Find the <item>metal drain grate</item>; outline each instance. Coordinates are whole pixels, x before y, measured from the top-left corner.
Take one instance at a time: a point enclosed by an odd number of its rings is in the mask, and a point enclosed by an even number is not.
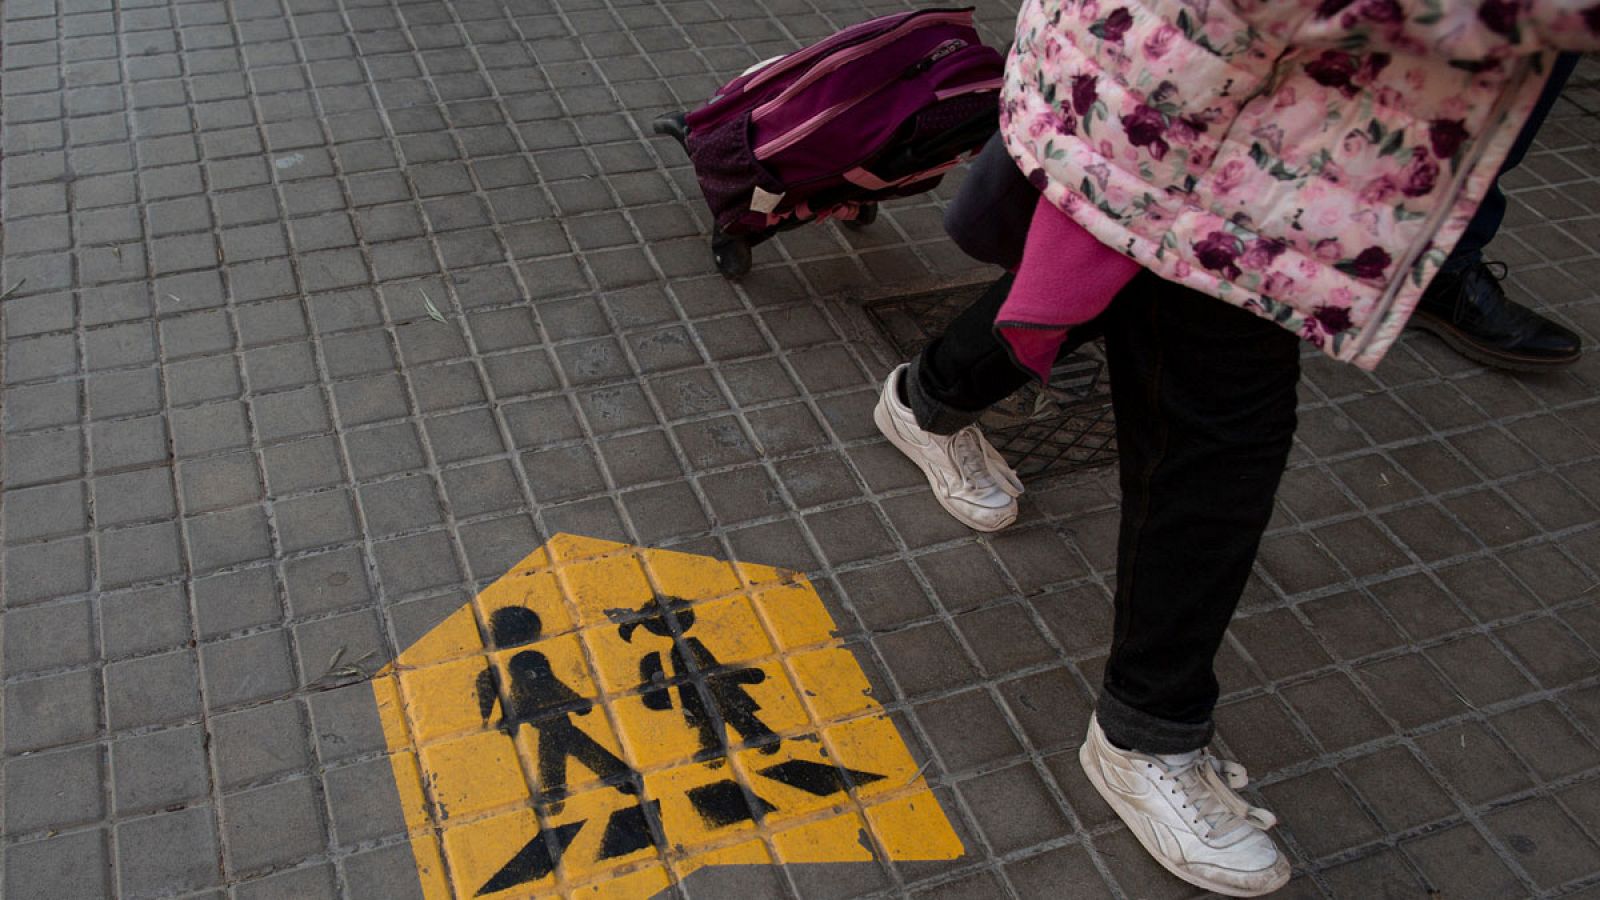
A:
[[[1102,347],[1096,341],[1056,363],[1048,389],[1029,384],[993,408],[980,421],[987,437],[1024,479],[1034,480],[1116,463],[1117,451],[1110,393]],[[972,303],[981,286],[886,298],[865,305],[870,317],[903,358],[910,359]]]

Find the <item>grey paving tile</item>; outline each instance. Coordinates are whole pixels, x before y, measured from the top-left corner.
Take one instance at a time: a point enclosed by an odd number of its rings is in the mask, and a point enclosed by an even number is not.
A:
[[[163,416],[147,416],[138,418],[93,424],[89,430],[89,457],[93,471],[97,473],[108,472],[166,462],[173,455],[169,443],[167,424]]]
[[[1236,760],[1258,775],[1306,761],[1316,755],[1314,748],[1297,732],[1282,706],[1272,697],[1268,695],[1219,706],[1215,714],[1218,733]]]
[[[274,442],[328,431],[331,424],[321,390],[315,388],[305,388],[259,397],[251,401],[251,412],[257,432],[264,442]]]
[[[1380,605],[1357,593],[1345,593],[1306,602],[1300,608],[1317,636],[1342,660],[1353,660],[1401,646],[1405,643],[1404,637],[1390,624],[1384,613],[1390,609],[1414,613],[1424,597],[1436,595],[1438,590],[1423,578],[1413,578],[1393,587],[1380,586],[1374,592],[1395,597],[1396,603]],[[1452,617],[1458,628],[1466,624],[1466,620],[1449,602],[1448,598],[1440,597],[1441,605],[1433,610],[1438,613],[1428,625],[1444,632]],[[1325,653],[1313,647],[1307,650],[1320,662],[1328,661]],[[1316,667],[1308,664],[1302,670]]]
[[[9,438],[5,464],[8,487],[19,487],[78,476],[83,473],[83,436],[81,430],[71,430],[22,435]]]
[[[86,599],[63,603],[14,609],[7,612],[3,643],[4,655],[0,663],[7,677],[30,672],[89,664],[98,658],[97,633],[93,607]]]
[[[332,816],[333,837],[337,845],[349,847],[368,841],[404,834],[406,825],[398,793],[393,789],[393,763],[386,757],[378,757],[327,771],[326,782]]]
[[[91,739],[99,732],[101,720],[100,695],[96,672],[77,671],[7,684],[5,691],[5,747],[8,755],[50,748]]]
[[[7,492],[4,513],[6,542],[13,543],[63,536],[86,531],[88,523],[88,513],[85,483],[79,480],[65,483]]]
[[[97,557],[99,565],[99,582],[106,588],[124,587],[137,583],[158,580],[180,574],[183,570],[179,533],[175,523],[169,521],[104,531],[98,535]]]
[[[77,353],[74,338],[70,335],[46,335],[27,339],[10,341],[7,347],[8,363],[6,375],[7,383],[17,383],[53,379],[72,374],[78,371]],[[14,320],[14,312],[8,310],[8,320]]]
[[[361,683],[314,694],[308,700],[311,717],[310,735],[314,738],[319,758],[327,765],[386,749],[386,739],[370,689]]]
[[[7,390],[7,406],[0,415],[5,430],[8,434],[76,423],[81,412],[78,386],[69,382],[54,383],[14,387]],[[14,448],[21,437],[12,437],[8,442]],[[41,435],[46,441],[63,439],[59,436],[48,437]],[[8,474],[16,470],[8,468]]]
[[[457,462],[501,454],[506,449],[489,410],[478,409],[428,418],[424,421],[427,439],[435,457],[441,464]]]
[[[454,514],[459,517],[467,517],[520,507],[524,501],[515,470],[511,463],[504,461],[491,461],[443,472],[444,493]]]
[[[962,772],[1020,754],[1023,748],[1013,735],[1001,709],[985,691],[980,689],[920,704],[914,710],[946,772]]]
[[[105,815],[104,788],[105,775],[104,747],[92,744],[65,750],[12,759],[5,765],[5,823],[8,834],[19,835],[50,829],[58,831],[95,822]]]
[[[431,532],[426,534],[374,543],[374,551],[378,577],[387,595],[401,597],[424,590],[453,584],[460,580],[462,574],[451,546],[450,538],[445,532]]]
[[[284,571],[285,586],[291,614],[298,618],[369,603],[372,596],[367,566],[360,553],[352,548],[295,559],[285,564]]]
[[[201,513],[242,505],[263,499],[263,492],[255,455],[251,453],[233,453],[225,455],[180,463],[178,470],[185,510],[191,513]]]
[[[244,403],[240,402],[222,402],[172,411],[171,416],[175,450],[179,457],[199,456],[224,450],[248,447],[250,439]]]
[[[204,748],[205,735],[200,726],[188,726],[118,739],[111,744],[111,772],[115,788],[113,802],[119,817],[150,812],[204,798],[210,789]]]
[[[198,635],[203,638],[213,638],[281,620],[282,610],[272,572],[264,567],[206,577],[195,580],[192,587]]]
[[[351,495],[344,491],[332,491],[291,499],[279,500],[274,507],[279,540],[286,550],[295,551],[334,546],[354,540],[360,535]]]
[[[28,900],[72,900],[76,898],[108,896],[111,889],[111,863],[106,832],[99,830],[86,830],[61,835],[8,848],[5,861],[5,882],[7,896]]]
[[[1054,849],[1010,863],[1005,868],[1006,879],[1023,896],[1071,895],[1089,897],[1108,897],[1113,896],[1095,869],[1087,852],[1082,846],[1068,846]]]
[[[647,544],[658,544],[671,539],[703,534],[710,523],[686,482],[676,482],[641,489],[622,495],[622,502],[633,521],[640,540]]]
[[[358,478],[364,479],[422,468],[426,463],[418,433],[414,426],[408,423],[399,423],[371,429],[347,433],[344,437],[352,472]]]
[[[1417,757],[1403,747],[1396,747],[1344,763],[1340,768],[1352,785],[1374,812],[1381,826],[1390,833],[1406,831],[1426,823],[1453,816],[1457,810],[1455,804],[1422,766]]]
[[[393,845],[386,847],[354,854],[341,861],[347,882],[351,887],[351,897],[361,900],[422,900],[421,888],[417,878],[413,854],[406,845]]]
[[[108,726],[117,731],[153,725],[175,724],[198,716],[201,709],[200,688],[194,652],[184,650],[109,664],[105,669],[105,691]]]
[[[1572,821],[1553,803],[1545,798],[1523,802],[1491,814],[1484,820],[1487,827],[1509,846],[1518,862],[1541,888],[1553,887],[1569,880],[1591,874],[1595,867],[1595,844],[1574,827]]]
[[[1489,723],[1528,764],[1540,779],[1548,781],[1585,771],[1600,762],[1600,752],[1554,704],[1543,702],[1508,710],[1490,718]]]
[[[479,579],[492,579],[504,574],[525,556],[529,547],[536,547],[539,542],[532,522],[526,516],[512,516],[459,527],[457,531],[473,577]]]
[[[174,585],[107,594],[103,594],[99,599],[100,639],[106,658],[112,660],[174,648],[188,641],[191,635],[188,602],[181,585]]]
[[[346,480],[338,439],[330,435],[311,438],[262,448],[261,455],[270,495],[275,497],[339,485]],[[357,446],[363,446],[360,440],[356,440]]]
[[[206,701],[210,709],[222,709],[286,694],[294,689],[295,683],[286,630],[276,629],[207,645],[200,650],[201,670],[207,690]]]
[[[1444,831],[1428,835],[1402,845],[1406,856],[1416,864],[1433,888],[1441,892],[1472,893],[1480,891],[1498,893],[1516,893],[1524,889],[1521,883],[1480,834],[1470,825],[1461,825]]]
[[[225,567],[254,560],[270,558],[272,553],[265,512],[259,505],[185,519],[190,566],[197,573],[211,572]]]
[[[222,811],[226,852],[232,871],[240,873],[255,872],[269,867],[286,865],[322,852],[327,840],[321,812],[322,803],[316,781],[309,778],[299,778],[270,786],[224,796]]]
[[[122,896],[142,898],[168,896],[178,892],[204,889],[222,883],[216,834],[215,815],[209,806],[197,806],[119,823],[116,830],[118,883]]]
[[[1090,698],[1068,669],[1057,667],[1006,682],[999,686],[1002,698],[1021,729],[1027,745],[1033,750],[1045,751],[1082,745],[1092,707]]]
[[[1004,855],[1056,838],[1067,830],[1067,819],[1032,765],[1025,763],[962,782],[960,789],[993,853]]]
[[[159,382],[155,371],[137,371],[133,372],[100,373],[86,382],[90,419],[105,419],[159,412],[163,407]]]
[[[342,667],[370,673],[380,668],[388,653],[382,626],[376,611],[362,610],[299,625],[293,629],[302,681],[309,684],[335,681],[344,676],[338,673]]]
[[[1026,606],[1019,604],[1009,604],[974,611],[955,618],[956,626],[976,655],[983,670],[991,678],[1055,661],[1057,652],[1044,637],[1034,623]]]
[[[444,524],[443,513],[434,481],[426,476],[412,476],[406,478],[363,486],[359,492],[360,502],[369,534],[383,536],[424,529]]]
[[[1496,736],[1481,725],[1469,723],[1424,736],[1417,740],[1417,745],[1445,782],[1463,797],[1474,803],[1485,803],[1533,785],[1532,779]]]
[[[895,549],[892,538],[878,518],[874,508],[867,504],[859,504],[812,514],[806,517],[807,524],[817,538],[822,551],[830,563],[836,565],[859,561],[889,553]]]
[[[307,739],[307,727],[300,703],[295,700],[282,700],[214,717],[211,721],[210,754],[215,763],[219,787],[226,792],[290,773],[307,771],[313,762]]]

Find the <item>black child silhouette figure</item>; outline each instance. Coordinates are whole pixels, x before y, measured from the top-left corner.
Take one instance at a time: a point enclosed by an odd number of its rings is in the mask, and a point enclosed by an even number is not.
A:
[[[676,598],[655,598],[637,612],[646,618],[623,622],[618,629],[623,639],[631,643],[635,629],[641,627],[652,634],[673,640],[669,658],[684,719],[697,729],[701,748],[697,758],[719,764],[724,754],[719,725],[723,721],[751,744],[761,743],[761,753],[774,754],[780,749],[775,733],[755,715],[762,708],[743,686],[763,683],[767,673],[754,667],[734,668],[721,663],[699,638],[685,634],[695,625],[695,614],[687,602]],[[656,710],[672,709],[672,702],[659,652],[651,652],[639,661],[645,707]],[[636,615],[628,611],[610,611],[617,618]],[[708,698],[716,714],[707,707]]]
[[[609,780],[622,793],[635,794],[638,776],[626,763],[575,726],[569,718],[571,714],[586,715],[593,710],[593,702],[575,692],[556,677],[545,654],[527,649],[514,655],[506,666],[509,683],[502,694],[498,669],[491,665],[477,677],[477,694],[481,717],[487,722],[498,699],[502,707],[501,729],[512,738],[524,723],[533,728],[537,734],[539,783],[552,812],[560,812],[566,789],[567,760],[570,755],[603,779]],[[542,625],[537,614],[524,607],[506,607],[492,613],[490,625],[495,648],[500,649],[533,643],[539,639]]]

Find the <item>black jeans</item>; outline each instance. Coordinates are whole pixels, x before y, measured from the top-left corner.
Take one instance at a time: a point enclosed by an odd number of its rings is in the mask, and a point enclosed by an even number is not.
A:
[[[1542,125],[1581,58],[1579,54],[1567,53],[1557,57],[1542,93],[1530,117],[1524,125],[1501,167],[1497,177],[1444,266],[1448,270],[1457,271],[1482,261],[1482,251],[1497,234],[1506,213],[1507,201],[1498,184],[1498,178],[1521,163]]]
[[[1245,586],[1285,468],[1296,426],[1300,342],[1290,331],[1246,311],[1145,273],[1130,283],[1099,318],[1073,331],[1071,343],[1104,336],[1117,430],[1122,504],[1112,645],[1096,714],[1113,743],[1147,752],[1180,753],[1207,745],[1213,733],[1212,714],[1219,693],[1212,663]],[[1009,275],[995,284],[915,360],[905,387],[921,426],[951,434],[1031,378],[1013,364],[991,327],[1010,282]]]

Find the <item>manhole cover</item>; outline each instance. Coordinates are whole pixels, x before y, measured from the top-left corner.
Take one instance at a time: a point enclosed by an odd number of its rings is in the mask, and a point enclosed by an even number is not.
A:
[[[1057,361],[1048,389],[1029,384],[993,408],[980,421],[987,437],[1024,479],[1035,480],[1115,463],[1118,458],[1109,384],[1102,347],[1096,341]],[[867,303],[866,311],[901,356],[908,360],[937,335],[975,299],[981,286],[885,298]]]

